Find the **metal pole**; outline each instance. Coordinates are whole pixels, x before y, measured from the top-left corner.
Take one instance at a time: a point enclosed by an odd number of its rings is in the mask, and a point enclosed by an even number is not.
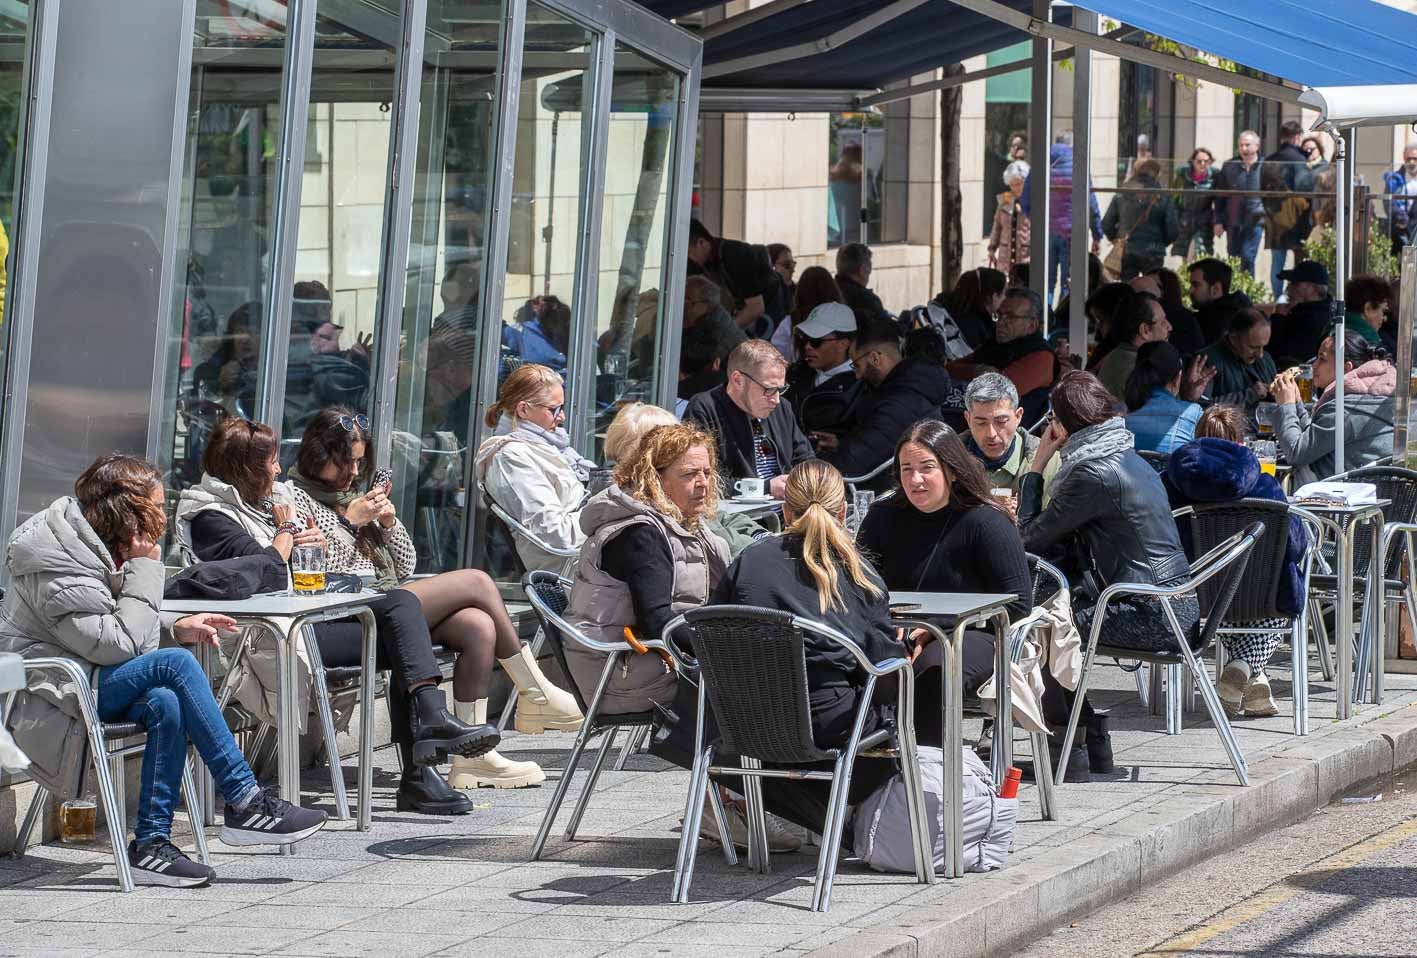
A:
[[[1076,283],[1083,283],[1081,292],[1075,289],[1069,299],[1068,329],[1070,353],[1086,360],[1088,339],[1085,306],[1087,295],[1091,292],[1086,285],[1091,244],[1089,211],[1091,74],[1092,52],[1085,47],[1076,47],[1074,60],[1073,119],[1074,147],[1071,205],[1073,216],[1070,252],[1071,274]],[[1098,26],[1098,14],[1078,7],[1073,7],[1074,28],[1095,33]]]
[[[1335,423],[1334,468],[1335,474],[1344,472],[1346,426],[1344,398],[1345,327],[1346,308],[1341,294],[1347,277],[1347,230],[1345,226],[1348,202],[1346,140],[1337,129],[1331,129],[1335,142],[1336,197],[1334,230],[1335,252],[1334,287],[1338,294],[1333,298],[1335,317],[1333,350],[1335,359]],[[1339,636],[1340,643],[1348,643],[1352,637],[1346,634]]]
[[[674,129],[672,186],[669,194],[668,227],[665,239],[665,266],[662,272],[657,341],[662,362],[654,391],[663,407],[672,410],[675,406],[682,327],[682,307],[687,267],[688,223],[690,218],[696,141],[695,131],[697,119],[702,49],[696,55],[688,73],[680,76]]]
[[[1399,321],[1396,362],[1399,386],[1395,394],[1394,465],[1407,467],[1412,403],[1410,386],[1413,357],[1412,341],[1414,322],[1417,318],[1417,247],[1408,246],[1403,248],[1400,264],[1400,289],[1402,294],[1399,306]]]
[[[1051,136],[1052,44],[1048,38],[1039,35],[1032,42],[1031,68],[1032,72],[1029,131],[1031,167],[1030,178],[1030,279],[1033,289],[1038,292],[1045,305],[1051,305],[1051,279],[1049,267],[1050,175],[1049,157]],[[1051,8],[1049,0],[1033,0],[1033,14],[1036,19],[1048,22]]]

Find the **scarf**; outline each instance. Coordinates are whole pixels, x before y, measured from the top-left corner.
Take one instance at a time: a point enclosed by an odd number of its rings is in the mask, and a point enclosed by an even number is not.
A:
[[[596,467],[595,463],[581,456],[572,446],[568,436],[564,429],[547,430],[525,420],[512,421],[510,417],[504,415],[498,425],[497,434],[517,436],[530,442],[546,446],[554,450],[583,485],[589,481],[591,473]]]
[[[967,449],[978,459],[982,462],[986,471],[991,473],[1006,465],[1020,441],[1020,436],[1016,433],[1014,438],[1002,456],[996,460],[988,458],[982,449],[973,438],[972,434],[967,434],[966,443]]]
[[[1122,417],[1114,416],[1107,420],[1085,428],[1069,436],[1060,450],[1062,462],[1053,481],[1054,488],[1059,488],[1070,472],[1080,463],[1096,459],[1110,458],[1134,447],[1134,436],[1126,427]]]
[[[392,551],[387,542],[383,529],[375,520],[357,529],[344,517],[343,510],[364,494],[351,488],[343,491],[337,491],[320,482],[313,482],[302,476],[296,466],[287,471],[288,480],[315,501],[331,509],[354,537],[356,548],[372,562],[376,573],[375,588],[382,592],[397,588],[400,583]]]

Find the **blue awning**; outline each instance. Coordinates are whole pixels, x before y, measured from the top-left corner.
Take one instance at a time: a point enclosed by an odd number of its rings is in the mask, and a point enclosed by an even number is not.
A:
[[[1173,0],[1095,0],[1081,5],[1106,17],[1306,87],[1417,82],[1417,16],[1370,0],[1258,0],[1254,2],[1178,4]],[[870,90],[1026,39],[1027,33],[947,0],[932,0],[850,41],[827,50],[794,59],[763,62],[741,70],[707,78],[704,86],[715,89]],[[813,0],[706,41],[705,68],[821,40],[881,9],[886,0]],[[641,0],[642,4],[662,16],[675,16],[703,6],[702,0]],[[1024,14],[1032,11],[1032,0],[1000,0],[1001,4]],[[1069,24],[1071,7],[1054,7],[1054,23]]]

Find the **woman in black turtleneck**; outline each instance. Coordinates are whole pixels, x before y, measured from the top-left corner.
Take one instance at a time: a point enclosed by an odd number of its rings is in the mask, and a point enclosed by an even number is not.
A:
[[[993,498],[981,463],[967,451],[957,434],[940,420],[924,420],[912,425],[896,446],[895,461],[899,487],[895,494],[874,504],[858,532],[858,547],[870,558],[891,591],[1011,593],[1019,597],[1008,608],[1011,621],[1024,617],[1032,610],[1032,585],[1022,540],[1010,517]],[[964,688],[969,696],[993,673],[993,634],[968,629],[964,649]],[[921,649],[915,668],[920,697],[933,696],[932,682],[943,682],[943,651],[932,643]]]

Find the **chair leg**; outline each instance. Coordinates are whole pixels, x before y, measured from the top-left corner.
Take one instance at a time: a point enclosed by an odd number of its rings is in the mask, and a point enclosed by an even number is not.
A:
[[[1078,685],[1061,748],[1060,764],[1054,775],[1054,783],[1061,786],[1064,782],[1071,749],[1074,741],[1087,688],[1089,675],[1095,656],[1095,642],[1089,639],[1078,680]],[[1154,676],[1160,674],[1156,668],[1152,666],[1151,670]],[[1156,687],[1153,682],[1153,696],[1156,696]]]
[[[728,814],[717,784],[706,777],[705,786],[709,798],[712,804],[718,824],[719,838],[724,854],[725,862],[730,866],[736,866],[739,860],[735,844],[732,839],[731,833],[728,822]]]
[[[1335,677],[1333,655],[1324,619],[1322,604],[1315,599],[1310,599],[1309,604],[1309,619],[1318,650],[1321,672],[1325,682],[1333,682]]]
[[[1163,679],[1163,667],[1158,664],[1148,664],[1147,669],[1149,674],[1150,706],[1151,714],[1156,716],[1163,715],[1166,705],[1166,701]]]
[[[1149,684],[1150,668],[1144,663],[1138,663],[1138,667],[1133,673],[1141,706],[1145,710],[1151,707],[1151,697]]]
[[[1308,657],[1305,636],[1306,624],[1301,616],[1296,618],[1291,634],[1291,666],[1292,688],[1294,703],[1294,735],[1305,736],[1309,731],[1308,702]]]
[[[93,764],[97,781],[99,796],[103,805],[115,861],[119,885],[122,892],[129,893],[135,890],[126,847],[126,824],[123,806],[117,801],[114,778],[111,774],[109,760],[105,757],[108,749],[100,731],[90,728],[90,740],[94,758]]]
[[[1180,665],[1170,664],[1165,667],[1166,683],[1165,695],[1166,713],[1166,729],[1168,735],[1179,735],[1183,726],[1181,684],[1183,671]]]
[[[812,905],[812,912],[824,912],[829,910],[832,888],[839,854],[851,769],[851,758],[844,753],[836,762],[818,861]]]
[[[670,900],[675,903],[687,903],[698,842],[698,834],[707,790],[717,790],[708,779],[707,770],[712,752],[712,746],[695,756],[688,790]]]
[[[565,840],[570,841],[574,840],[585,811],[591,799],[596,783],[604,765],[618,729],[610,728],[603,739],[582,792],[578,799],[565,832]]]
[[[577,768],[586,745],[594,730],[593,722],[588,718],[578,733],[572,750],[546,810],[532,847],[532,860],[539,860],[543,852],[551,828],[563,802],[572,778]],[[604,734],[613,736],[613,729],[603,729]]]
[[[898,736],[901,759],[901,766],[914,849],[917,881],[926,884],[935,884],[934,850],[929,827],[928,804],[921,779],[917,747],[912,736]]]
[[[1038,786],[1041,814],[1044,820],[1057,821],[1059,816],[1051,766],[1051,759],[1048,748],[1048,735],[1043,732],[1031,733],[1033,757],[1035,765],[1035,780]]]
[[[48,789],[36,783],[35,791],[30,805],[16,836],[13,854],[15,858],[23,858],[27,850],[34,827],[49,799],[50,794]]]
[[[1169,603],[1163,603],[1163,608],[1170,622],[1173,634],[1183,655],[1197,682],[1213,723],[1219,733],[1232,765],[1242,786],[1249,786],[1247,765],[1210,677],[1200,667],[1195,655],[1184,638],[1185,633],[1181,628]]]
[[[340,820],[349,821],[351,817],[338,746],[329,694],[323,666],[313,628],[305,628],[302,635],[310,661],[313,689],[313,696],[322,730],[336,812]]]
[[[204,864],[210,864],[210,855],[202,818],[202,807],[198,794],[194,778],[191,759],[189,757],[184,766],[182,781],[183,800],[188,812],[189,821],[192,828],[197,860]]]
[[[614,771],[623,771],[628,759],[639,751],[649,730],[648,725],[632,728],[621,750],[618,758],[614,766]]]
[[[746,808],[745,816],[748,827],[749,853],[749,867],[762,874],[771,873],[771,859],[766,837],[766,817],[762,798],[761,781],[760,777],[744,775],[742,779]],[[742,767],[750,769],[758,769],[762,768],[760,760],[748,758],[740,758]]]
[[[114,755],[108,758],[110,773],[113,784],[113,790],[116,804],[126,818],[127,801],[126,796],[126,779],[123,756]]]

